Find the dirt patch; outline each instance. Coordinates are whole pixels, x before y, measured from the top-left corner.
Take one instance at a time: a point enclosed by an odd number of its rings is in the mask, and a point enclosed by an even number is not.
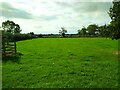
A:
[[[113,54],[116,55],[120,55],[120,51],[114,51]]]

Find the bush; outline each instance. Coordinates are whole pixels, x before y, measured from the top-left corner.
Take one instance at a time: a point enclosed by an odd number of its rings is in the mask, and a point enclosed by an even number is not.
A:
[[[34,35],[28,34],[15,34],[14,37],[15,41],[19,41],[24,40],[35,38]]]

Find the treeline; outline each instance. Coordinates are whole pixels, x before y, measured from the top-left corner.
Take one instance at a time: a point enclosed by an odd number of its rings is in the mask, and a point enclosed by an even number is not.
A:
[[[113,5],[112,8],[110,8],[108,13],[112,21],[111,20],[110,24],[106,25],[106,24],[102,26],[98,26],[97,24],[93,24],[89,25],[86,27],[83,26],[83,28],[79,29],[76,34],[66,34],[67,32],[67,30],[63,27],[62,26],[60,31],[59,29],[59,34],[34,34],[34,32],[32,32],[25,34],[21,34],[20,32],[22,31],[19,25],[15,23],[12,21],[10,21],[8,20],[2,23],[3,32],[3,36],[6,35],[6,38],[10,39],[11,41],[15,40],[17,41],[30,39],[35,38],[54,38],[65,37],[69,38],[73,37],[73,38],[77,37],[75,38],[82,37],[104,37],[109,38],[116,39],[116,40],[120,38],[120,1],[116,2],[115,0],[113,1]]]
[[[30,39],[35,38],[35,37],[32,32],[25,34],[21,34],[20,32],[22,31],[19,25],[15,23],[12,21],[6,20],[8,21],[3,22],[2,25],[3,30],[2,31],[2,36],[3,40],[7,41],[5,42],[11,41],[9,42],[14,41],[18,41]]]
[[[112,30],[112,28],[109,23],[109,25],[104,24],[106,25],[100,26],[99,26],[95,24],[92,24],[87,27],[83,27],[83,28],[78,30],[78,33],[79,37],[104,37],[108,38],[117,39],[119,38],[116,33],[115,35]]]
[[[30,34],[15,34],[14,37],[15,41],[19,41],[24,40],[31,39],[35,38],[35,36]]]
[[[5,38],[11,42],[15,41],[19,41],[24,40],[35,38],[35,36],[28,34],[14,34],[14,35],[10,33],[5,33],[7,34],[2,34],[2,38]]]

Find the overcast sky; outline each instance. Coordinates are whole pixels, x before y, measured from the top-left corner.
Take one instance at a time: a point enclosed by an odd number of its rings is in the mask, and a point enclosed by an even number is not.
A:
[[[27,33],[32,32],[40,34],[41,32],[42,34],[49,33],[58,33],[61,28],[61,27],[65,27],[68,31],[68,33],[77,33],[77,30],[83,27],[83,26],[87,27],[89,24],[93,24],[94,23],[100,25],[109,24],[111,20],[107,12],[108,12],[112,4],[112,0],[89,0],[48,0],[0,0],[0,22],[1,26],[3,21],[9,20],[13,21],[18,24],[19,24],[22,30],[22,33]]]

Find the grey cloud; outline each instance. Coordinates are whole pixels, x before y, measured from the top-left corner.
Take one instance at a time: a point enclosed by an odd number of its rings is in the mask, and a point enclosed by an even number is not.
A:
[[[89,12],[87,13],[92,12],[103,12],[108,11],[112,4],[111,2],[80,2],[76,3],[76,4],[74,8],[75,11],[78,11]]]
[[[6,18],[19,18],[28,19],[32,19],[33,18],[32,14],[31,14],[28,12],[24,10],[15,8],[8,3],[4,2],[0,3],[0,8],[2,8],[2,14],[1,15]]]
[[[72,3],[68,2],[70,3],[66,2],[56,2],[57,5],[63,8],[63,14],[62,16],[69,19],[69,21],[82,21],[82,22],[87,19],[88,20],[92,19],[93,22],[93,19],[96,19],[96,21],[101,21],[102,16],[103,17],[108,19],[109,20],[107,12],[108,12],[110,7],[112,6],[112,2],[70,2]]]
[[[58,16],[56,15],[41,15],[36,18],[38,20],[49,21],[53,20],[58,19]]]
[[[68,8],[73,6],[73,3],[71,2],[55,2],[56,4],[65,8],[68,7]]]
[[[66,2],[57,2],[55,3],[63,8],[63,9],[68,8],[78,13],[81,12],[86,13],[99,12],[104,12],[108,10],[109,10],[109,9],[112,5],[112,3],[110,2],[68,2],[70,3]]]

